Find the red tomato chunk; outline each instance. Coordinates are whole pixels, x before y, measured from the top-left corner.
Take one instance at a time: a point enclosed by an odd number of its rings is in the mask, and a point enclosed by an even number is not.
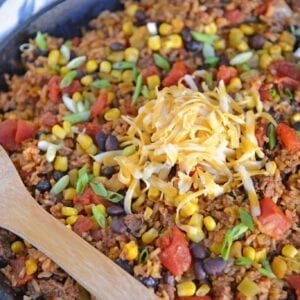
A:
[[[228,84],[232,78],[236,77],[237,75],[237,70],[233,67],[223,65],[222,64],[218,70],[217,75],[217,80],[219,83],[222,79],[226,85],[227,84]]]
[[[187,67],[183,61],[178,61],[173,64],[172,68],[165,78],[162,83],[163,87],[167,87],[172,85],[176,85],[181,77],[188,73]]]
[[[82,236],[83,233],[88,231],[94,228],[94,224],[90,218],[86,216],[80,215],[77,220],[73,227],[73,229],[78,235]]]
[[[300,150],[300,137],[299,137],[294,129],[283,123],[281,123],[277,126],[276,131],[278,136],[285,149],[289,152],[292,153],[296,152]]]

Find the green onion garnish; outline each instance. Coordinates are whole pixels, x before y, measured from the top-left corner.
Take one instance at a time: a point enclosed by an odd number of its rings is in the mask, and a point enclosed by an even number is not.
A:
[[[202,50],[203,57],[206,59],[213,57],[215,57],[215,50],[212,45],[211,45],[208,43],[204,43]]]
[[[233,57],[230,61],[230,65],[238,65],[246,63],[253,55],[254,54],[250,51],[246,52],[240,53]]]
[[[245,72],[250,70],[251,69],[249,65],[245,63],[241,65],[241,66],[242,71],[246,71]]]
[[[132,103],[135,104],[141,92],[142,88],[142,74],[140,74],[137,76],[136,85],[132,99]]]
[[[195,31],[191,31],[191,36],[192,34],[193,39],[199,42],[207,43],[212,44],[217,38],[217,36],[213,35],[206,34],[199,32]]]
[[[270,150],[274,149],[277,143],[276,133],[275,126],[273,124],[269,124],[269,125],[267,129],[268,142],[269,148]]]
[[[119,70],[132,69],[135,67],[135,63],[131,62],[123,61],[119,61],[121,62],[117,62],[112,65],[113,69]]]
[[[144,97],[147,98],[149,97],[149,87],[148,89],[147,85],[143,85],[141,92]]]
[[[226,234],[223,242],[221,251],[221,255],[224,260],[228,260],[230,251],[233,241],[237,239],[243,235],[248,229],[249,228],[245,225],[241,223],[230,229],[228,230]]]
[[[208,87],[211,88],[213,87],[213,74],[210,72],[205,72],[207,73],[203,74],[203,78]]]
[[[40,31],[36,33],[35,41],[39,49],[39,50],[43,51],[47,50],[47,43],[46,41],[44,33],[43,35]]]
[[[86,187],[92,179],[92,176],[87,173],[87,165],[84,165],[78,172],[78,178],[76,182],[76,192],[80,194],[83,193]]]
[[[147,248],[144,248],[140,253],[138,261],[139,264],[143,264],[148,260],[149,252]]]
[[[284,91],[284,95],[287,96],[288,100],[292,100],[294,96],[293,95],[293,94],[289,88],[285,88]]]
[[[164,57],[156,53],[152,55],[154,56],[153,57],[155,65],[159,67],[159,68],[163,70],[168,71],[170,70],[170,64],[168,60]]]
[[[219,60],[219,58],[217,57],[209,57],[205,59],[205,63],[210,66],[213,67],[215,67],[217,64]]]
[[[270,278],[274,278],[276,277],[272,271],[271,267],[270,266],[269,262],[266,258],[266,260],[263,260],[262,263],[263,267],[259,268],[258,271],[263,275]]]
[[[252,262],[250,258],[246,257],[239,257],[241,258],[237,258],[234,262],[236,265],[241,266],[247,266],[251,265]]]
[[[60,51],[63,56],[66,60],[67,61],[69,61],[71,54],[70,48],[65,44],[63,44],[60,49]]]
[[[100,89],[105,88],[110,86],[110,82],[106,79],[97,79],[99,80],[95,80],[92,84],[92,87]]]
[[[138,74],[137,68],[135,65],[132,70],[134,82],[138,81],[137,80]]]
[[[134,154],[136,150],[136,146],[134,145],[130,145],[123,149],[122,154],[122,156],[129,156],[133,154],[133,152]]]
[[[56,195],[57,195],[63,191],[68,185],[70,180],[69,175],[65,175],[59,179],[53,186],[50,191],[51,194]]]
[[[86,56],[81,56],[77,57],[73,59],[67,64],[67,68],[70,69],[75,69],[82,65],[86,60]]]
[[[102,212],[97,206],[93,205],[91,206],[93,207],[91,207],[93,215],[96,221],[101,228],[105,228],[106,224],[106,220],[105,216]]]
[[[239,214],[241,221],[241,223],[248,227],[251,230],[255,229],[254,228],[253,220],[250,214],[242,208],[239,208]]]
[[[60,83],[60,88],[64,88],[70,86],[73,81],[75,78],[77,74],[77,71],[73,70],[68,72],[67,71],[66,75],[65,75]]]
[[[96,183],[91,182],[90,185],[95,194],[104,198],[110,201],[111,202],[116,203],[120,202],[123,198],[123,195],[119,194],[118,193],[106,190],[106,189],[103,184],[98,182]]]
[[[68,121],[72,124],[74,124],[86,121],[89,119],[90,115],[90,111],[83,111],[81,112],[75,113],[67,115],[66,114],[63,118],[64,121]]]

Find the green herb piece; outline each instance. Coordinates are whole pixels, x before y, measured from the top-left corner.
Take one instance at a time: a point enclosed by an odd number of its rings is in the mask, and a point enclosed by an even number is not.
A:
[[[215,55],[215,51],[213,47],[213,46],[208,43],[204,43],[202,50],[202,53],[205,60],[208,59],[212,59],[210,58],[217,56]]]
[[[113,69],[120,70],[133,69],[135,67],[135,63],[126,61],[119,61],[121,62],[117,62],[112,65]]]
[[[300,28],[297,28],[293,25],[290,26],[291,32],[292,34],[296,36],[300,36]]]
[[[243,235],[248,229],[249,228],[245,225],[241,223],[230,229],[228,230],[226,234],[223,242],[221,251],[221,255],[224,260],[228,260],[230,251],[233,241],[237,239]]]
[[[73,114],[65,115],[63,118],[64,121],[68,121],[72,124],[74,124],[87,121],[89,119],[90,115],[90,111],[83,111],[81,112],[75,113]]]
[[[60,83],[60,88],[65,88],[71,85],[71,84],[75,78],[77,74],[77,71],[73,70],[68,72],[67,71],[66,75],[65,75]]]
[[[138,261],[139,264],[143,264],[148,260],[149,252],[147,248],[144,248],[140,253]]]
[[[88,174],[87,171],[87,165],[84,165],[78,172],[78,178],[76,184],[76,192],[80,194],[82,194],[84,191],[86,187],[89,183],[92,180],[93,176]]]
[[[259,268],[258,271],[263,275],[270,278],[274,278],[276,277],[272,271],[272,269],[271,268],[268,260],[263,260],[262,263],[263,267]]]
[[[80,56],[78,57],[77,57],[73,59],[67,64],[67,68],[70,69],[75,69],[82,65],[84,62],[85,64],[86,58],[87,60],[86,56]]]
[[[134,82],[138,81],[137,80],[138,74],[139,76],[137,69],[135,65],[132,70],[132,71]]]
[[[68,185],[70,180],[69,175],[65,175],[59,179],[53,186],[50,191],[51,194],[56,195],[57,195],[63,191]]]
[[[276,89],[272,88],[269,90],[269,92],[272,98],[274,98],[278,95]]]
[[[116,203],[120,202],[123,198],[123,195],[116,193],[117,192],[107,191],[106,189],[102,183],[95,183],[91,182],[90,185],[95,194],[104,198],[110,201],[111,202]]]
[[[241,258],[237,258],[234,263],[239,266],[247,266],[251,265],[252,262],[250,258],[246,257],[239,257]]]
[[[168,71],[170,70],[170,64],[168,60],[164,57],[156,53],[152,55],[154,56],[153,57],[155,65],[159,67],[159,68],[163,70]]]
[[[106,79],[98,79],[100,80],[96,80],[92,83],[92,87],[100,89],[109,87],[110,86],[110,82]]]
[[[249,229],[253,231],[254,227],[253,220],[250,214],[242,208],[239,208],[239,214],[242,224],[243,224],[249,228]]]
[[[43,35],[40,31],[38,31],[35,38],[35,41],[39,50],[43,51],[47,50],[47,43],[45,37],[44,33]]]
[[[217,36],[213,35],[206,34],[199,32],[195,31],[191,31],[191,36],[192,34],[193,39],[199,42],[201,42],[211,44],[217,39]]]
[[[243,71],[245,71],[246,72],[250,70],[251,69],[249,65],[245,63],[241,65],[242,72]]]
[[[132,104],[135,104],[141,92],[142,88],[142,74],[139,74],[137,77],[136,84],[132,99]]]
[[[65,44],[63,44],[60,49],[60,51],[63,56],[66,60],[67,61],[69,61],[71,54],[70,48]]]
[[[203,78],[208,87],[211,88],[213,87],[213,74],[210,72],[206,72],[203,76]]]
[[[219,60],[219,58],[217,57],[209,57],[205,59],[205,63],[211,67],[215,67],[217,64]]]
[[[147,98],[149,97],[149,88],[145,85],[143,85],[142,90],[141,92],[144,97]]]
[[[105,216],[102,212],[97,206],[93,205],[91,206],[93,207],[91,207],[93,215],[96,221],[101,228],[105,228],[106,224],[106,220]]]
[[[275,126],[273,124],[269,124],[269,125],[267,129],[268,142],[269,148],[270,150],[274,149],[277,143],[276,133]]]
[[[294,97],[292,92],[289,88],[285,88],[284,91],[284,95],[287,96],[288,100],[292,100]]]
[[[238,65],[246,63],[253,55],[254,54],[250,51],[246,52],[244,52],[240,53],[233,57],[230,61],[230,65]]]
[[[136,150],[136,146],[134,145],[130,145],[123,149],[122,154],[122,156],[129,156],[133,154]]]

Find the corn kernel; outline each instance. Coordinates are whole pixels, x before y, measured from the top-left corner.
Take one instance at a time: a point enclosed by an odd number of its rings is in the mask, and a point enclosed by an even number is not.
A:
[[[137,259],[139,253],[137,244],[133,241],[131,241],[124,245],[123,250],[123,254],[125,258],[126,259],[130,261]]]
[[[121,114],[119,109],[117,108],[111,108],[113,109],[109,109],[104,115],[104,119],[107,121],[114,121],[118,119],[119,119],[120,115]]]
[[[242,84],[240,78],[236,77],[230,80],[230,82],[227,87],[227,91],[233,93],[238,91],[242,88]]]
[[[73,169],[69,171],[68,174],[70,178],[70,185],[74,187],[76,186],[76,184],[78,177],[78,171],[77,169]]]
[[[281,258],[278,256],[276,257],[275,257],[271,263],[271,267],[274,274],[280,279],[284,278],[286,274],[287,270],[287,265],[285,261]]]
[[[249,47],[246,41],[242,40],[244,41],[242,41],[235,47],[241,52],[243,52],[248,50],[249,48]]]
[[[75,92],[74,94],[73,92],[72,99],[76,102],[78,102],[83,100],[83,98],[80,92]]]
[[[258,249],[256,250],[255,261],[259,263],[260,262],[266,259],[267,255],[267,253],[266,248],[260,248],[262,249]]]
[[[182,37],[179,35],[177,34],[173,34],[169,36],[167,41],[165,41],[164,46],[165,47],[171,49],[177,49],[181,48],[183,44]]]
[[[66,217],[71,216],[78,215],[78,210],[76,208],[72,207],[68,207],[64,206],[63,208],[62,206],[61,212],[63,216],[68,216]]]
[[[66,221],[67,225],[74,225],[78,219],[78,215],[72,215],[74,216],[70,216],[66,218]]]
[[[234,28],[230,30],[229,37],[229,45],[232,47],[236,48],[242,41],[244,37],[244,36],[243,32],[239,29],[238,28]]]
[[[253,35],[255,32],[254,28],[252,28],[254,27],[247,24],[242,24],[240,27],[241,31],[246,35]]]
[[[66,133],[64,129],[60,126],[56,124],[56,126],[55,124],[52,128],[52,133],[57,137],[61,139],[64,139],[66,137]]]
[[[151,50],[156,51],[158,51],[161,47],[161,40],[160,36],[156,35],[154,36],[150,36],[148,39],[148,46]]]
[[[65,75],[69,70],[70,69],[65,66],[64,66],[60,68],[60,75]]]
[[[196,296],[204,296],[208,294],[210,290],[210,286],[207,284],[203,284],[197,289],[196,294]]]
[[[112,53],[107,56],[107,59],[112,62],[118,62],[123,60],[124,58],[124,51],[113,51]]]
[[[98,152],[98,148],[93,144],[92,144],[86,149],[86,153],[91,154],[89,155],[94,155]]]
[[[203,216],[200,214],[198,213],[196,213],[192,215],[188,223],[189,225],[194,227],[198,227],[202,228],[203,224]]]
[[[276,44],[272,45],[269,49],[269,53],[273,56],[274,55],[281,55],[281,49],[280,45],[277,45]]]
[[[125,70],[122,74],[122,81],[125,83],[132,83],[134,79],[133,77],[133,73],[132,70]]]
[[[180,211],[180,215],[183,217],[187,217],[191,216],[198,211],[198,204],[195,203],[191,201],[189,202],[183,206],[181,210]]]
[[[68,188],[63,191],[63,195],[65,200],[73,200],[75,197],[77,193],[76,194],[76,189],[71,187],[69,188]]]
[[[64,172],[68,170],[68,158],[65,156],[56,156],[54,163],[54,168],[55,170]]]
[[[121,81],[122,79],[122,72],[119,70],[112,70],[111,73],[111,81],[115,83],[117,83]]]
[[[171,34],[172,30],[172,26],[170,24],[166,23],[162,23],[159,27],[159,31],[160,35],[164,36],[168,36],[167,35]]]
[[[222,243],[217,242],[213,242],[209,248],[211,252],[212,252],[216,255],[219,255],[221,252],[222,247]]]
[[[219,39],[214,42],[214,46],[215,50],[224,50],[226,47],[226,41],[223,39]]]
[[[284,52],[292,52],[293,50],[293,46],[289,44],[284,42],[280,42],[279,44]]]
[[[203,221],[205,228],[206,226],[207,231],[214,231],[216,227],[216,223],[214,219],[210,216],[205,216],[207,217],[204,217]]]
[[[154,90],[150,90],[149,93],[149,99],[155,99],[156,97],[156,91]]]
[[[172,31],[175,33],[180,33],[182,30],[184,26],[184,23],[182,19],[176,17],[176,18],[171,21],[172,27]]]
[[[272,57],[267,53],[263,53],[260,57],[259,60],[259,64],[260,68],[265,69],[267,68],[272,61]]]
[[[179,297],[184,297],[193,296],[195,294],[196,290],[196,286],[194,282],[192,281],[185,281],[178,284],[177,285],[177,293]]]
[[[296,37],[294,35],[287,31],[283,31],[280,36],[279,38],[279,42],[285,43],[291,46],[292,47],[293,47],[296,41]]]
[[[300,122],[300,112],[297,113],[296,112],[293,116],[292,114],[291,121],[293,123]]]
[[[157,75],[150,75],[152,76],[148,76],[147,79],[147,84],[150,90],[156,89],[155,88],[160,86],[160,77]]]
[[[93,144],[93,140],[92,139],[89,135],[82,133],[80,133],[77,138],[77,141],[81,147],[85,150],[86,150]]]
[[[157,229],[153,228],[151,228],[142,235],[142,240],[144,244],[149,244],[151,243],[158,237],[159,233]]]
[[[282,249],[282,255],[284,255],[284,256],[289,258],[293,258],[297,255],[298,251],[293,245],[289,244],[285,245]]]
[[[98,204],[97,207],[101,212],[104,216],[108,216],[107,215],[106,207],[102,204]]]
[[[93,164],[93,176],[97,177],[98,176],[100,175],[100,170],[101,164],[98,162],[94,161]]]
[[[132,62],[134,63],[138,61],[139,55],[139,50],[137,48],[133,47],[128,47],[130,48],[126,48],[124,52],[124,56],[126,61]]]
[[[150,187],[148,191],[148,195],[147,193],[149,199],[153,201],[157,200],[160,196],[160,192],[157,188],[151,187]]]
[[[36,260],[29,258],[31,259],[26,260],[25,265],[26,276],[27,275],[32,275],[36,272],[38,267],[36,262],[34,261]]]
[[[187,237],[193,242],[198,243],[205,238],[205,236],[204,232],[203,232],[201,227],[197,226],[196,227],[190,226],[189,225],[187,232]]]
[[[86,75],[81,78],[81,83],[85,86],[89,86],[91,85],[93,81],[93,77],[90,75]]]
[[[126,8],[126,12],[129,16],[133,17],[137,11],[139,7],[137,4],[131,4]]]
[[[277,168],[276,162],[274,161],[270,161],[266,163],[266,170],[269,174],[270,176],[274,176]]]
[[[96,60],[88,60],[86,64],[86,69],[87,73],[92,73],[96,71],[98,67],[98,64]]]
[[[123,23],[122,28],[123,31],[125,35],[130,36],[132,35],[134,27],[132,22],[131,21],[127,21]]]
[[[71,129],[72,125],[69,121],[64,121],[63,124],[63,128],[67,135],[70,133],[71,133]]]
[[[144,212],[143,216],[145,221],[151,220],[150,219],[153,213],[153,209],[147,206]]]
[[[16,241],[11,244],[11,249],[14,254],[20,254],[24,253],[25,249],[25,246],[23,242],[19,241]]]
[[[108,103],[110,103],[114,100],[116,96],[114,92],[108,92]]]
[[[243,249],[243,256],[247,257],[251,260],[253,261],[255,260],[256,252],[254,248],[250,246],[245,246]]]
[[[106,73],[110,73],[111,72],[112,66],[110,62],[108,61],[102,61],[100,64],[100,72]]]
[[[48,55],[48,65],[52,67],[58,64],[58,63],[60,56],[60,51],[56,49],[55,50],[51,50],[49,54]]]
[[[216,24],[215,22],[211,22],[211,23],[205,26],[204,28],[204,32],[209,35],[215,35],[217,33],[217,29],[218,29]]]

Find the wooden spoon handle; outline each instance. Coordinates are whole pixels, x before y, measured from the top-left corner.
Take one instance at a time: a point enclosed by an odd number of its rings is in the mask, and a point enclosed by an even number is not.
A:
[[[22,211],[15,220],[2,225],[25,239],[44,253],[54,261],[97,298],[105,300],[114,300],[118,299],[127,300],[158,299],[154,294],[122,269],[85,241],[72,231],[67,228],[39,206],[33,199],[29,201],[24,200],[24,205]]]

